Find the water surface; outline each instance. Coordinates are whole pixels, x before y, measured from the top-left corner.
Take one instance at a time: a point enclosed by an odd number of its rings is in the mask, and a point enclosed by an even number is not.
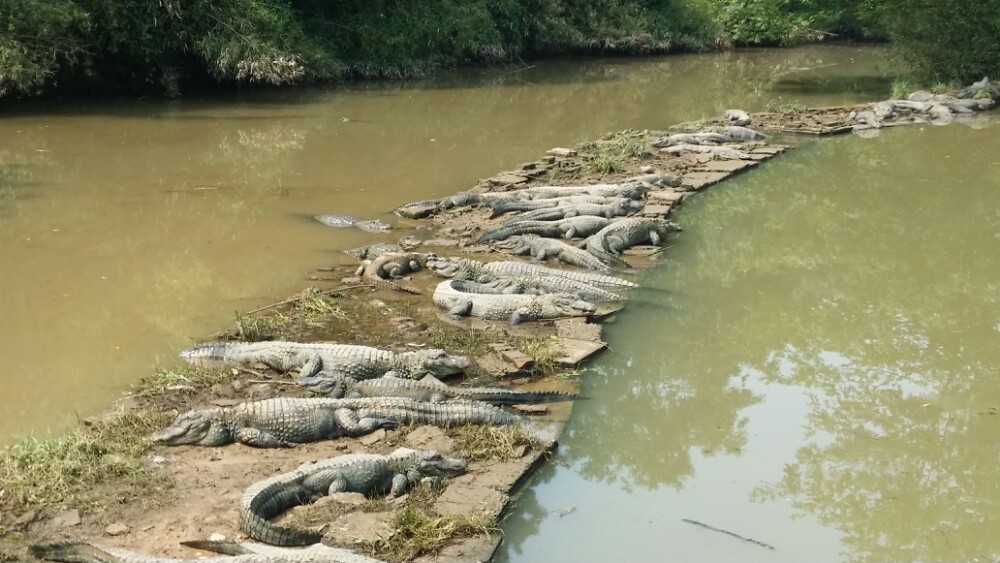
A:
[[[1000,377],[1000,125],[896,128],[870,140],[848,137],[813,143],[690,199],[676,218],[685,228],[661,265],[644,275],[646,305],[628,307],[607,331],[611,348],[583,376],[583,391],[591,400],[577,402],[557,455],[521,497],[506,524],[499,562],[786,562],[983,561],[1000,556]],[[774,546],[774,550],[684,522],[687,518]]]

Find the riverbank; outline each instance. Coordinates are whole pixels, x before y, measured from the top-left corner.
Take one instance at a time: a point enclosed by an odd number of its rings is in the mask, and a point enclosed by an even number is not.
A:
[[[361,289],[340,289],[337,299],[312,294],[289,305],[293,307],[276,314],[243,317],[237,330],[227,336],[253,340],[266,337],[340,341],[371,344],[410,343],[439,346],[480,358],[492,357],[488,345],[503,343],[534,357],[543,368],[540,375],[551,375],[556,354],[550,350],[551,336],[560,337],[558,325],[539,335],[515,331],[512,342],[505,326],[497,326],[498,333],[491,332],[489,325],[478,324],[476,332],[443,323],[425,298],[433,282],[429,274],[417,274],[411,281],[425,297],[379,292],[377,296],[352,293]],[[560,150],[483,182],[492,191],[505,191],[544,183],[587,184],[612,181],[643,173],[674,173],[682,179],[679,186],[652,190],[643,213],[653,216],[666,216],[693,193],[782,151],[783,147],[753,142],[731,146],[732,150],[745,151],[748,157],[715,161],[710,155],[686,154],[677,156],[648,149],[651,140],[667,132],[631,131],[608,136],[596,142]],[[101,537],[119,522],[132,524],[127,532],[113,536],[129,546],[145,545],[137,536],[162,542],[167,525],[150,524],[149,509],[162,501],[165,506],[183,497],[204,519],[191,521],[186,511],[174,515],[182,529],[169,528],[185,540],[193,534],[212,532],[206,528],[232,529],[234,518],[219,522],[217,506],[200,496],[218,488],[217,481],[245,469],[245,459],[231,459],[233,465],[215,463],[228,459],[206,451],[201,462],[192,462],[186,455],[181,464],[168,460],[162,449],[153,451],[164,459],[165,470],[154,477],[157,486],[148,490],[140,480],[135,495],[122,495],[126,481],[107,483],[117,495],[99,491],[91,506],[109,506],[105,513],[83,514],[82,523],[74,523],[72,508],[57,514],[20,507],[18,520],[25,531],[16,541],[29,541],[67,534]],[[232,401],[284,393],[287,379],[268,372],[165,372],[136,391],[126,405],[132,413],[113,422],[94,422],[94,443],[124,427],[124,435],[134,441],[164,421],[134,416],[143,409],[182,410],[207,400]],[[422,246],[439,248],[441,253],[495,254],[497,248],[467,243],[469,239],[489,224],[480,209],[460,209],[437,215]],[[129,461],[138,461],[136,476],[158,463],[156,457],[147,457],[141,438],[131,451],[99,451],[99,459],[127,468]],[[328,273],[334,287],[360,285],[364,280],[351,279],[349,269]],[[526,463],[545,448],[521,442],[514,449]],[[376,448],[389,447],[411,437],[392,431],[374,443]],[[190,463],[221,468],[207,478],[187,473]],[[232,507],[240,489],[240,481],[229,481],[223,492]],[[638,249],[630,260],[643,264],[643,255],[656,257],[656,248]],[[348,318],[379,319],[372,327],[346,324]],[[866,108],[840,108],[843,122]],[[72,485],[84,490],[94,484],[85,480]],[[317,453],[309,447],[295,450],[297,455]],[[189,482],[202,482],[193,492],[184,486]],[[171,480],[179,484],[171,490],[162,486]],[[264,475],[245,475],[247,483]],[[126,497],[134,497],[123,506],[115,505]],[[136,506],[134,496],[139,496],[145,505]],[[464,342],[470,335],[478,337],[476,342]],[[281,458],[290,469],[292,458]],[[164,481],[164,471],[174,478]],[[490,371],[479,364],[484,376]],[[789,116],[784,123],[797,121]],[[66,516],[54,525],[57,516]],[[800,112],[803,120],[810,112]],[[169,473],[181,466],[180,473]]]

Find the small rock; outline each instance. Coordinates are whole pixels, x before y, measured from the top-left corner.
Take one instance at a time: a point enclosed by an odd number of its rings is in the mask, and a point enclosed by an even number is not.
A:
[[[214,533],[209,536],[209,541],[218,542],[224,541],[226,540],[226,536],[220,533]]]
[[[505,343],[492,343],[487,346],[495,351],[500,352],[512,349],[509,345]]]
[[[519,165],[518,168],[523,171],[532,170],[533,170],[537,167],[536,163],[532,162],[527,162],[529,163],[524,163]]]
[[[387,305],[384,301],[377,299],[373,299],[367,302],[370,307],[375,308],[383,309],[387,307]]]
[[[653,173],[655,170],[653,166],[646,165],[641,167],[640,168],[640,172],[647,174]]]
[[[158,455],[153,455],[150,460],[152,464],[159,466],[166,464],[168,460],[164,456]]]
[[[507,361],[513,364],[518,370],[529,368],[535,364],[535,359],[518,350],[505,350],[500,352],[501,356]]]
[[[359,442],[366,446],[370,446],[380,441],[386,437],[386,429],[379,429],[374,432],[370,433],[359,438]]]
[[[357,276],[351,276],[349,277],[345,277],[340,280],[340,283],[346,285],[356,285],[362,283],[361,277]]]
[[[548,155],[550,156],[543,156],[540,160],[543,164],[550,165],[554,163],[555,161],[555,156]]]
[[[117,536],[125,534],[129,532],[130,530],[129,526],[120,522],[116,522],[109,525],[105,528],[105,534],[109,536]]]
[[[338,442],[333,445],[334,449],[338,451],[344,451],[348,449],[348,445],[346,443]]]
[[[13,528],[17,529],[26,527],[38,520],[41,515],[41,509],[34,509],[26,512],[13,521]]]
[[[551,156],[560,157],[571,157],[577,155],[577,151],[566,148],[556,147],[547,151],[546,154]]]
[[[65,511],[58,514],[52,518],[51,523],[54,527],[69,527],[81,525],[81,520],[79,512],[76,508],[71,510]]]
[[[232,387],[234,391],[239,392],[245,387],[245,384],[241,381],[237,380],[235,380],[231,382],[231,387]]]
[[[527,445],[523,445],[516,446],[513,450],[515,457],[519,459],[524,457],[527,453],[529,449]]]
[[[223,453],[221,449],[214,449],[211,454],[209,458],[210,461],[218,461],[222,459],[223,459]]]

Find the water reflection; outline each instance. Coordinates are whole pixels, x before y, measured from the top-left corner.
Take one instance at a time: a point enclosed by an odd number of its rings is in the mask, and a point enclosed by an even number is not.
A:
[[[541,553],[575,561],[628,559],[634,561],[971,561],[1000,555],[1000,537],[990,532],[1000,523],[997,457],[997,370],[1000,365],[1000,258],[995,250],[1000,229],[1000,142],[997,125],[978,130],[960,126],[895,129],[871,140],[846,138],[811,144],[753,173],[691,200],[679,218],[686,229],[662,267],[648,275],[648,283],[671,289],[669,317],[640,308],[630,310],[612,330],[615,353],[600,360],[597,373],[586,375],[584,390],[593,397],[574,412],[560,457],[568,466],[552,469],[532,490],[525,513],[515,513],[505,528],[508,543],[499,561],[535,561]],[[678,528],[679,518],[691,518],[775,545],[777,550],[763,555],[724,535]],[[585,506],[568,526],[550,512],[565,503]],[[585,539],[617,525],[611,547]],[[661,521],[650,537],[618,530]]]

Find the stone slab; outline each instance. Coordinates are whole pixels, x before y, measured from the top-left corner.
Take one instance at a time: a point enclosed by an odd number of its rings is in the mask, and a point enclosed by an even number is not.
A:
[[[653,190],[647,193],[647,199],[652,202],[667,204],[671,204],[672,205],[681,202],[687,195],[683,192],[679,192],[669,189],[663,190]]]
[[[570,318],[555,321],[556,335],[561,338],[580,340],[585,340],[595,342],[602,342],[602,325],[597,323],[588,323],[584,318]]]
[[[571,157],[577,155],[577,151],[568,148],[554,147],[556,148],[549,149],[546,153],[546,155],[560,157]]]
[[[642,214],[646,217],[665,217],[671,212],[671,205],[665,205],[647,204],[643,209]]]
[[[685,175],[682,179],[682,186],[695,190],[699,190],[708,187],[725,179],[730,175],[729,173],[715,172],[694,172]]]
[[[512,184],[516,185],[528,182],[528,178],[522,175],[511,173],[503,173],[489,178],[490,183],[499,184],[497,185]]]
[[[557,344],[562,351],[563,355],[555,360],[557,364],[564,367],[575,367],[588,358],[602,350],[608,345],[604,342],[597,342],[577,339],[559,338]]]
[[[789,147],[781,145],[770,145],[766,146],[761,146],[755,147],[752,151],[752,153],[757,154],[775,155],[784,152]]]

